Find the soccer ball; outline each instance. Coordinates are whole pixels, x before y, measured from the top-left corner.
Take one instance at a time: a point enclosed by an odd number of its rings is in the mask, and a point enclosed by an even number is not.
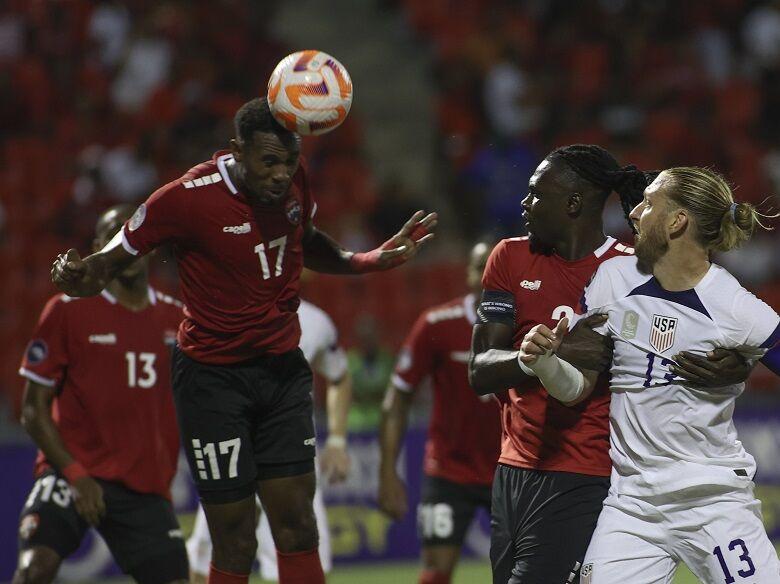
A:
[[[303,135],[318,135],[331,131],[342,123],[350,110],[353,97],[353,88],[351,78],[342,64],[330,55],[316,50],[305,50],[290,54],[279,62],[269,80],[267,97],[271,112],[276,120],[287,129]]]

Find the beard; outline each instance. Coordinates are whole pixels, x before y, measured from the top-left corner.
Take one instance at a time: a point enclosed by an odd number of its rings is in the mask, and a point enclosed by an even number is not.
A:
[[[645,233],[637,235],[635,243],[635,254],[638,260],[637,265],[640,272],[648,275],[652,274],[653,269],[656,263],[665,255],[669,248],[669,243],[665,238],[659,222],[657,225],[647,230]]]

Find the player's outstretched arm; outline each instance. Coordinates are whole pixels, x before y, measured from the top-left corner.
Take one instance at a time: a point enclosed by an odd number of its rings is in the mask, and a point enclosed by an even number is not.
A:
[[[75,249],[70,249],[63,254],[59,254],[53,263],[51,271],[52,282],[64,293],[73,297],[93,296],[98,294],[120,273],[138,258],[125,250],[121,242],[121,229],[112,240],[100,251],[82,259]]]
[[[399,232],[378,248],[368,252],[352,252],[344,249],[332,238],[309,223],[303,242],[305,267],[315,271],[334,274],[357,274],[390,269],[406,262],[416,254],[420,247],[433,238],[438,219],[436,212],[427,214],[423,211],[417,211],[403,226]]]
[[[412,401],[412,393],[401,390],[391,382],[388,388],[382,407],[382,417],[380,427],[380,451],[381,455],[378,500],[379,508],[390,517],[396,520],[402,519],[408,511],[408,504],[405,485],[397,473],[396,466],[401,447],[407,428],[409,412]]]
[[[57,390],[28,380],[26,384],[23,398],[21,424],[45,455],[47,459],[70,483],[77,512],[91,525],[97,525],[105,512],[102,488],[69,453],[51,416],[51,408]]]

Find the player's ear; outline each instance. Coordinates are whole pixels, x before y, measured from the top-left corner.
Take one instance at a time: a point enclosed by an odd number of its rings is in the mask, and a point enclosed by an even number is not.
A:
[[[669,220],[668,224],[669,228],[669,236],[673,239],[682,235],[687,229],[690,222],[690,218],[687,211],[681,208],[678,208],[669,214]]]
[[[572,215],[576,215],[580,213],[582,209],[583,205],[583,198],[582,194],[578,192],[573,192],[575,193],[570,194],[567,201],[566,208],[567,214]]]
[[[104,246],[103,242],[98,238],[94,238],[93,241],[92,245],[92,249],[94,253],[99,252]]]

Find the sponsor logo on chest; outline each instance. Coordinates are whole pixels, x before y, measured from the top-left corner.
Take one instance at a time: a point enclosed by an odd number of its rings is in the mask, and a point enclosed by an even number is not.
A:
[[[106,334],[96,334],[90,335],[88,339],[89,343],[95,344],[108,345],[115,345],[117,342],[117,335],[114,333],[108,333]]]
[[[243,234],[250,233],[251,229],[251,226],[249,222],[245,222],[241,225],[235,226],[227,226],[223,227],[222,231],[226,233],[230,233],[238,235]]]
[[[532,281],[526,280],[522,280],[519,287],[532,291],[538,291],[540,288],[542,283],[541,280],[536,280]]]
[[[661,315],[653,315],[649,338],[650,346],[659,353],[662,353],[669,349],[673,346],[679,319]]]

